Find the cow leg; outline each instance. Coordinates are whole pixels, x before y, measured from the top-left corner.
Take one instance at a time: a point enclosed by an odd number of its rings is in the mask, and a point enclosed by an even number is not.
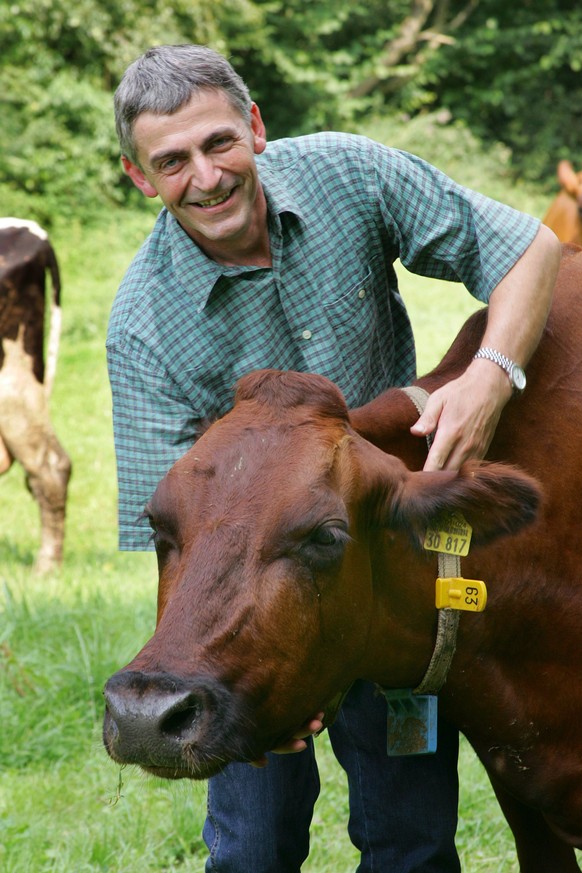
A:
[[[0,436],[4,442],[10,455],[22,465],[25,471],[28,487],[39,505],[41,525],[41,543],[35,564],[36,572],[48,572],[62,563],[67,488],[71,470],[71,463],[68,456],[58,441],[51,424],[44,386],[38,382],[33,373],[31,360],[24,352],[18,340],[14,342],[4,340],[5,361],[0,373]]]
[[[41,544],[35,563],[35,571],[39,573],[50,572],[62,563],[64,538],[67,490],[71,469],[70,459],[54,435],[45,431],[44,437],[45,441],[42,446],[35,447],[35,456],[33,462],[25,467],[28,486],[39,505],[41,524]]]
[[[511,795],[489,774],[490,780],[501,808],[512,831],[515,841],[520,873],[579,873],[580,869],[576,859],[575,851],[554,833],[540,812],[519,802]]]
[[[8,450],[4,441],[0,436],[0,475],[4,474],[9,470],[12,465],[14,458]]]

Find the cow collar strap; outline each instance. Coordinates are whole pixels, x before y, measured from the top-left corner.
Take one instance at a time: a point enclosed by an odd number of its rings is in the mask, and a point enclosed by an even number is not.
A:
[[[392,756],[430,754],[436,752],[438,737],[438,693],[446,681],[455,650],[459,618],[459,611],[446,606],[439,608],[436,641],[432,656],[424,676],[417,688],[379,689],[386,699],[387,707],[387,755]],[[454,555],[438,552],[439,570],[439,580],[454,576],[460,577],[459,559]],[[429,394],[417,386],[402,389],[414,404],[418,412],[422,414]],[[431,439],[429,435],[427,442],[430,450]]]
[[[417,687],[413,689],[413,695],[436,695],[445,683],[456,647],[456,642],[460,615],[459,611],[448,607],[438,609],[438,618],[436,642],[430,662],[423,678]],[[460,558],[456,555],[438,552],[438,574],[440,578],[461,577]],[[424,410],[429,393],[418,386],[409,386],[401,389],[412,401],[420,415]],[[427,442],[429,450],[432,442],[432,435],[427,435]]]
[[[399,729],[410,714],[411,709],[405,699],[408,693],[413,700],[426,702],[418,711],[418,705],[411,704],[415,715],[430,723],[427,729],[428,741],[421,740],[420,747],[412,748],[406,730],[397,730],[400,745],[396,751],[391,749],[389,726],[388,754],[415,754],[436,750],[436,696],[445,683],[456,647],[456,642],[460,611],[447,607],[438,609],[437,636],[432,656],[425,674],[419,685],[411,691],[381,689],[387,700],[388,706],[396,715],[396,720],[400,722]],[[441,578],[460,577],[460,559],[455,555],[438,553],[438,571]],[[326,704],[322,730],[332,725],[351,686],[346,689]],[[424,410],[429,394],[418,386],[410,386],[400,389],[411,399],[420,415]],[[427,444],[430,449],[432,438],[430,434],[427,438]]]

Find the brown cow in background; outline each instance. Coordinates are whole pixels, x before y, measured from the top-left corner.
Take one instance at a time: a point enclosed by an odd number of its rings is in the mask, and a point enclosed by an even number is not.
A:
[[[560,241],[566,243],[570,242],[582,246],[582,171],[578,172],[574,171],[572,164],[566,160],[561,160],[557,167],[557,177],[561,187],[560,191],[543,219],[543,223],[552,229]]]
[[[50,421],[48,401],[55,373],[60,330],[60,278],[56,256],[45,231],[36,223],[13,218],[2,218],[0,222],[0,474],[5,473],[16,459],[24,468],[28,487],[39,505],[41,522],[41,543],[35,566],[37,572],[46,572],[58,566],[62,560],[67,489],[71,466],[69,458],[57,439]],[[51,313],[46,366],[44,356],[45,296],[45,276],[48,269],[52,279]]]

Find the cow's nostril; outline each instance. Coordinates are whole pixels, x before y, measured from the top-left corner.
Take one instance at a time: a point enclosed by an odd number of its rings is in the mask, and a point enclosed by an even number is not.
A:
[[[162,734],[173,737],[177,739],[182,739],[186,738],[196,730],[197,723],[202,713],[203,708],[201,702],[196,698],[190,696],[185,700],[175,706],[169,714],[161,721],[160,730]]]
[[[142,673],[127,670],[119,672],[109,679],[104,690],[106,705],[103,732],[104,743],[111,757],[120,763],[137,764],[152,772],[163,772],[170,778],[177,778],[182,775],[205,778],[208,773],[218,773],[225,755],[213,755],[212,763],[199,761],[201,747],[214,742],[221,751],[225,733],[225,714],[229,713],[232,706],[231,692],[211,677],[199,676],[188,680],[168,674]],[[237,751],[237,760],[243,756]]]

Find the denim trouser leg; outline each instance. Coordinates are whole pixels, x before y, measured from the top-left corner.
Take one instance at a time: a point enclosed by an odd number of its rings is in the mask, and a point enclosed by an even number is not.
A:
[[[231,764],[221,773],[208,781],[208,813],[203,834],[209,853],[205,869],[207,873],[298,873],[309,852],[309,831],[315,802],[319,792],[319,778],[313,750],[313,742],[310,738],[305,752],[287,755],[268,754],[269,762],[265,768],[257,769],[248,764]]]
[[[356,682],[346,699],[336,722],[329,731],[335,754],[347,773],[350,793],[349,837],[362,854],[358,873],[458,873],[460,867],[454,843],[457,816],[458,786],[457,771],[458,733],[443,723],[439,725],[439,747],[436,755],[389,759],[386,753],[386,703],[370,683]],[[245,764],[232,764],[209,782],[208,816],[204,829],[204,837],[210,853],[206,866],[207,873],[298,873],[309,851],[309,829],[319,784],[311,741],[308,750],[294,755],[269,755],[269,766],[260,770]]]
[[[346,771],[349,783],[350,813],[349,831],[352,842],[362,852],[358,873],[449,873],[461,871],[454,840],[457,821],[458,799],[458,731],[441,720],[438,729],[438,749],[435,755],[388,757],[386,753],[386,702],[381,695],[376,696],[374,686],[366,682],[356,682],[346,700],[336,722],[329,731],[334,753]]]

